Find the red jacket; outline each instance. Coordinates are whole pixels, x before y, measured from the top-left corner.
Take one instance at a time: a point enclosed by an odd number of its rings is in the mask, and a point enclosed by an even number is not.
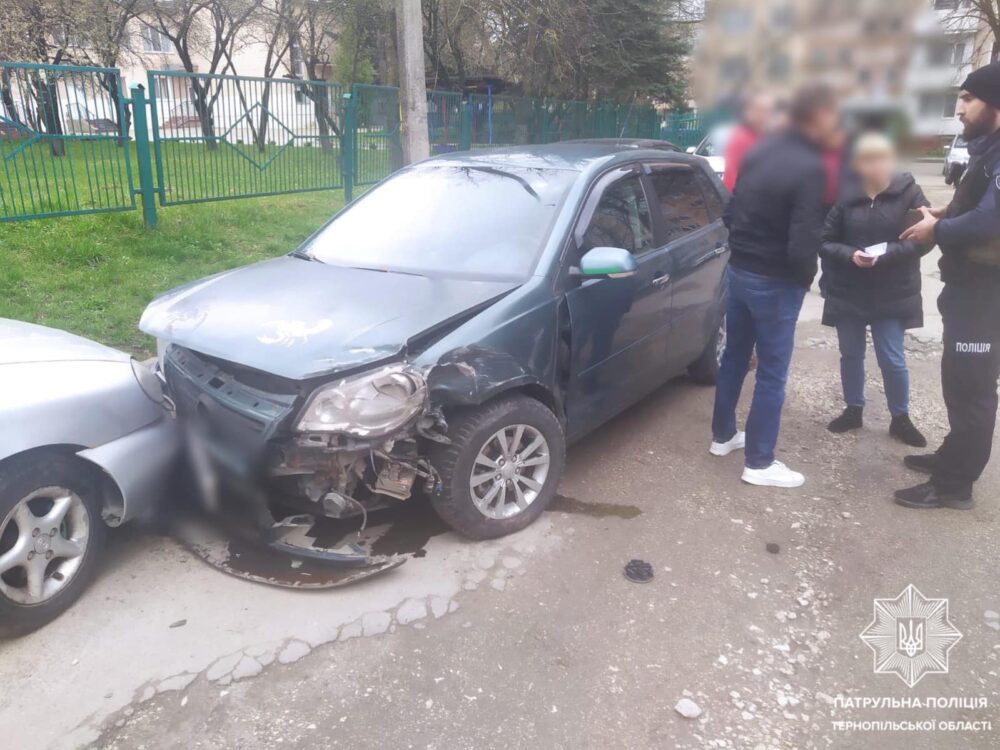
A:
[[[725,168],[722,182],[731,193],[734,188],[742,162],[746,154],[757,142],[760,136],[744,124],[737,124],[733,129],[724,150]]]

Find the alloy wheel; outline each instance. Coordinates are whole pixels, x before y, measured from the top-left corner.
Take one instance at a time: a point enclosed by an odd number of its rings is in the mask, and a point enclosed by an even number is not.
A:
[[[506,519],[521,513],[537,498],[545,483],[549,471],[551,460],[548,443],[540,431],[530,425],[517,424],[502,428],[489,437],[476,456],[469,484],[471,496],[475,507],[485,516],[492,519]]]
[[[50,486],[35,490],[17,502],[0,525],[0,593],[15,603],[23,605],[37,605],[51,599],[69,584],[82,564],[90,534],[90,515],[82,499],[74,492],[64,487]]]

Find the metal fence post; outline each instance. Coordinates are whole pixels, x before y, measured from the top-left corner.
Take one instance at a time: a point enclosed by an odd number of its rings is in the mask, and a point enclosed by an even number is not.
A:
[[[342,172],[343,176],[345,205],[353,200],[353,190],[355,178],[355,142],[356,138],[355,127],[355,103],[351,92],[345,92],[342,96],[344,103],[344,118],[342,144]]]
[[[538,142],[544,144],[549,143],[549,136],[547,102],[543,99],[536,99],[535,104],[535,115],[538,126]]]
[[[147,95],[150,107],[150,123],[153,135],[153,153],[156,170],[157,191],[159,195],[160,204],[165,206],[166,196],[163,178],[163,163],[161,141],[160,137],[161,133],[158,112],[155,73],[149,70],[147,78],[148,84]]]
[[[471,149],[472,145],[473,104],[470,96],[462,103],[462,111],[460,135],[460,149],[464,151]]]
[[[141,84],[130,84],[130,89],[136,145],[137,164],[139,180],[139,187],[138,192],[141,198],[144,222],[147,228],[154,229],[157,224],[156,203],[155,198],[156,190],[153,177],[147,122],[145,90]]]

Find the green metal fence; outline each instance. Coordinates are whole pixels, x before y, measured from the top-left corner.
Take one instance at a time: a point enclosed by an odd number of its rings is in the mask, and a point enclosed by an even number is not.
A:
[[[121,96],[121,76],[117,69],[0,62],[0,222],[43,217],[135,209],[136,204],[131,177],[128,114]]]
[[[147,96],[151,106],[150,124],[156,168],[156,187],[161,205],[167,205],[328,189],[343,187],[342,156],[342,87],[336,83],[154,71],[148,74]]]
[[[684,114],[673,114],[665,121],[665,125],[662,129],[660,137],[671,142],[683,149],[693,146],[697,146],[711,127],[718,119],[698,114]]]
[[[402,166],[401,115],[397,88],[356,84],[348,91],[338,83],[152,70],[143,86],[133,83],[126,92],[118,69],[0,62],[0,222],[94,212],[131,210],[141,203],[146,224],[155,227],[157,206],[341,188],[351,201],[354,186],[371,185]],[[648,105],[555,100],[431,90],[427,95],[428,125],[432,154],[583,138],[664,138],[683,148],[698,142],[710,123],[699,116],[673,115],[662,126],[657,112]]]
[[[353,116],[352,120],[354,168],[352,174],[354,184],[367,185],[378,181],[403,165],[403,157],[401,135],[401,112],[397,88],[368,85],[354,85],[352,89],[350,104]]]

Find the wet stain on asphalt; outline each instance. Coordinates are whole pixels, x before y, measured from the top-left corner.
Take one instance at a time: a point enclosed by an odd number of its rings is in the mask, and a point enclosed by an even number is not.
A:
[[[314,546],[323,547],[335,546],[341,541],[353,541],[368,548],[371,555],[409,555],[417,559],[426,555],[426,547],[430,539],[450,530],[424,499],[415,496],[396,507],[369,512],[366,529],[358,534],[361,524],[361,518],[340,519],[318,518],[309,535],[315,538]]]
[[[449,531],[449,528],[429,506],[426,502],[414,499],[404,502],[404,506],[396,511],[392,522],[386,532],[374,539],[370,548],[372,554],[379,555],[408,554],[416,558],[425,557],[426,547],[430,539]]]
[[[572,497],[556,494],[548,510],[553,511],[584,515],[599,518],[615,517],[628,520],[643,514],[639,506],[609,503],[599,503],[582,501]]]

